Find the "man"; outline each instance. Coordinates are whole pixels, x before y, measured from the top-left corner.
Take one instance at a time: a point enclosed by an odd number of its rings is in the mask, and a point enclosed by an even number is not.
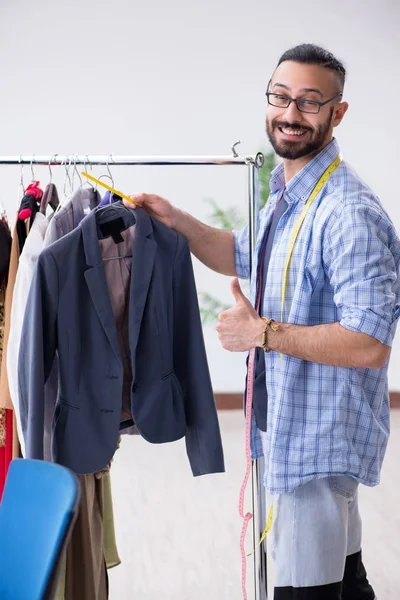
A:
[[[251,440],[253,457],[261,457],[264,448],[266,460],[265,487],[274,498],[274,518],[269,540],[276,565],[275,600],[374,600],[361,558],[361,521],[358,509],[358,484],[377,485],[389,434],[388,361],[399,311],[400,283],[399,279],[400,245],[395,229],[376,196],[341,158],[333,131],[341,122],[349,106],[343,99],[346,69],[330,52],[309,43],[290,49],[281,58],[268,86],[267,134],[275,150],[284,160],[272,174],[270,200],[261,212],[256,252],[257,272],[252,279],[250,303],[242,293],[236,277],[231,285],[236,305],[220,315],[217,330],[224,349],[239,352],[255,349],[254,393]],[[248,227],[240,232],[221,231],[204,225],[158,196],[142,194],[134,197],[146,210],[188,238],[192,253],[210,268],[222,274],[249,278]]]

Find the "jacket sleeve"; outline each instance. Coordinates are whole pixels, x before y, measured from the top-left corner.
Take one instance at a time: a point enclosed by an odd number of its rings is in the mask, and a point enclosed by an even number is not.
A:
[[[18,381],[21,425],[25,441],[26,458],[44,459],[43,448],[45,409],[45,383],[49,376],[55,355],[57,341],[56,336],[56,323],[58,303],[58,275],[54,259],[50,251],[44,251],[39,257],[29,293],[22,330],[18,362]]]
[[[189,248],[185,239],[179,235],[174,267],[173,293],[174,315],[174,368],[184,394],[187,427],[186,434],[186,445],[187,453],[194,477],[209,473],[225,472],[221,438],[216,408],[207,361],[196,289],[193,270]]]

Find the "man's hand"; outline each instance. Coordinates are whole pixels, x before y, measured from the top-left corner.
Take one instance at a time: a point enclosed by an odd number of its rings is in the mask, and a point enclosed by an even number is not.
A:
[[[165,225],[170,228],[175,228],[175,214],[177,209],[167,200],[159,196],[151,194],[142,194],[130,196],[134,202],[142,207],[152,216],[156,218]],[[128,208],[135,208],[135,204],[129,202],[124,200],[124,205]]]
[[[236,302],[235,306],[219,315],[216,329],[223,348],[232,352],[243,352],[249,350],[254,347],[262,345],[262,337],[265,327],[265,323],[259,316],[248,299],[244,296],[237,278],[232,280],[231,289]]]

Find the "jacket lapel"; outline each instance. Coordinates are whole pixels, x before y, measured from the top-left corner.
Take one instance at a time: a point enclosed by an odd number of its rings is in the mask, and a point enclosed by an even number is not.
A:
[[[149,237],[153,230],[151,220],[147,213],[141,208],[137,208],[135,211],[137,227],[136,226],[135,237],[133,248],[133,255],[131,276],[130,299],[129,326],[130,346],[132,361],[132,365],[134,368],[134,358],[136,350],[145,306],[153,271],[156,254],[157,245],[155,241]]]
[[[85,272],[85,277],[94,306],[100,321],[115,354],[119,362],[122,364],[118,335],[112,309],[110,297],[103,264],[98,243],[96,217],[92,211],[80,224],[83,236],[83,241],[87,264],[89,267]]]

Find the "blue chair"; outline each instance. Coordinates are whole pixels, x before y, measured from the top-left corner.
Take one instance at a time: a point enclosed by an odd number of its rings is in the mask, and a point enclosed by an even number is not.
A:
[[[62,466],[47,462],[34,460],[15,459],[11,462],[0,507],[0,600],[48,600],[52,598],[56,587],[59,559],[66,544],[77,514],[79,497],[79,482],[73,473]]]

